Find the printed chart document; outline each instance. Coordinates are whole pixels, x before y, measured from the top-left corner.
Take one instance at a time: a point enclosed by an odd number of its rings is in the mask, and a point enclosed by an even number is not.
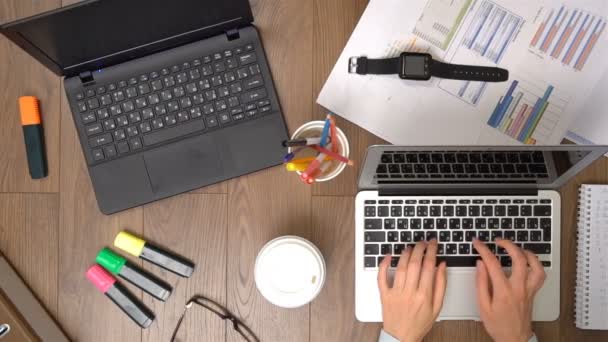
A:
[[[319,104],[392,143],[401,144],[553,144],[560,142],[608,66],[608,34],[606,29],[608,2],[601,0],[555,1],[456,0],[371,0],[317,99]],[[500,83],[468,82],[433,78],[429,81],[405,81],[394,75],[368,75],[348,74],[348,59],[353,56],[366,56],[370,58],[394,57],[404,51],[429,53],[436,59],[450,63],[498,66],[510,70],[510,81]]]
[[[608,71],[605,71],[601,80],[596,86],[592,93],[586,102],[584,107],[577,116],[570,128],[566,136],[569,139],[579,144],[608,144]]]

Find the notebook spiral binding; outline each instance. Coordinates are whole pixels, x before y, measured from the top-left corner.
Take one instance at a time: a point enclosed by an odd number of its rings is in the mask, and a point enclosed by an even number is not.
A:
[[[577,326],[585,327],[589,325],[589,302],[590,298],[589,291],[589,273],[590,255],[589,251],[591,240],[591,207],[592,203],[591,198],[591,188],[588,188],[583,185],[579,190],[578,208],[577,219],[578,223],[577,234],[577,270],[576,285],[575,308],[575,319]]]

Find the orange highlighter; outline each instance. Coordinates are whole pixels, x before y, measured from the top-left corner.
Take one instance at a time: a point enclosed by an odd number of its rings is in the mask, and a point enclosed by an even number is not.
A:
[[[46,177],[48,173],[43,131],[39,107],[39,102],[37,98],[32,96],[24,96],[19,98],[19,103],[21,119],[28,163],[29,171],[32,179],[40,179]]]

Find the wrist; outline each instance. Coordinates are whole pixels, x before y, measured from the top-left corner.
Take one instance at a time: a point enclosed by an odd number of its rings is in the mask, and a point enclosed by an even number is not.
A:
[[[384,325],[382,329],[385,333],[396,339],[400,342],[422,342],[422,339],[419,340],[409,336],[402,336],[406,334],[401,334],[397,331],[399,330],[394,330]]]
[[[405,337],[398,340],[401,342],[422,342],[422,339],[419,340],[417,339]]]
[[[534,335],[532,332],[531,334],[519,337],[515,337],[502,339],[495,339],[495,342],[529,342],[530,340]]]
[[[502,338],[494,338],[494,342],[529,342],[532,337],[535,336],[534,332],[530,330],[531,331],[521,334],[516,335],[518,336],[513,336]]]

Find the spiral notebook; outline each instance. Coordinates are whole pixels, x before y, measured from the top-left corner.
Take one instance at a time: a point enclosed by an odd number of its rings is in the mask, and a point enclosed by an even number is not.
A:
[[[608,330],[608,191],[608,185],[582,185],[580,189],[579,202],[577,271],[576,294],[576,326],[581,329]]]

